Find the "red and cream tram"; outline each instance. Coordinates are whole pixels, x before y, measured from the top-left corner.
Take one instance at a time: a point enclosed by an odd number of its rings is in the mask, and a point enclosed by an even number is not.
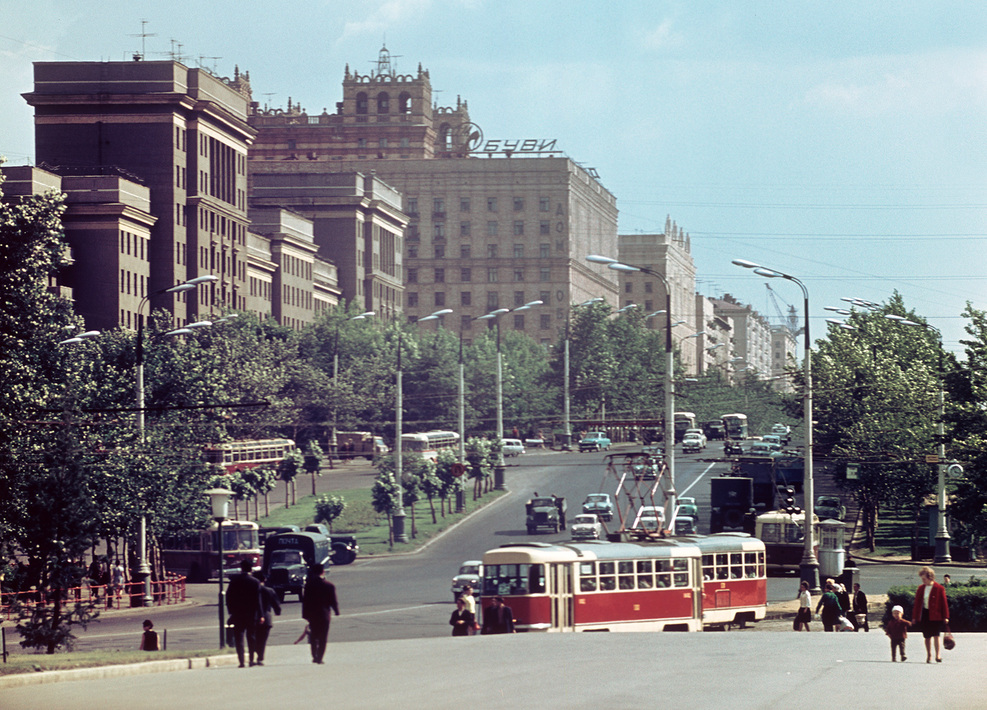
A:
[[[766,612],[766,548],[762,541],[743,533],[725,532],[707,536],[690,536],[685,538],[700,548],[702,555],[703,587],[703,625],[708,626],[721,626],[729,624],[743,625],[764,619]]]
[[[512,610],[517,631],[700,631],[704,624],[722,624],[763,618],[766,607],[766,582],[764,576],[764,547],[760,542],[739,534],[707,537],[693,536],[642,542],[533,543],[510,545],[488,551],[483,558],[484,570],[482,596],[485,602],[498,594]],[[709,569],[704,571],[703,558],[709,556]],[[712,579],[704,580],[704,574],[712,574]]]

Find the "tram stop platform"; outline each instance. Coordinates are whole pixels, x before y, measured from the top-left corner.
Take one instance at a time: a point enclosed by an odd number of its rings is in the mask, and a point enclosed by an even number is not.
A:
[[[42,673],[29,675],[19,687],[11,677],[0,683],[0,707],[9,710],[48,707],[109,710],[141,706],[141,710],[214,707],[258,708],[307,706],[317,699],[344,708],[471,708],[490,709],[527,707],[596,708],[666,707],[798,710],[832,703],[864,709],[948,707],[952,710],[983,708],[987,702],[982,677],[982,659],[987,657],[987,634],[960,634],[954,651],[943,651],[945,662],[926,664],[922,636],[912,633],[907,642],[908,662],[891,663],[889,640],[876,628],[870,633],[750,633],[738,632],[530,634],[343,643],[329,643],[324,665],[313,665],[305,645],[269,647],[265,666],[239,669],[233,656],[216,657],[209,667],[168,672],[152,663],[119,668],[75,671],[77,680],[43,683]]]

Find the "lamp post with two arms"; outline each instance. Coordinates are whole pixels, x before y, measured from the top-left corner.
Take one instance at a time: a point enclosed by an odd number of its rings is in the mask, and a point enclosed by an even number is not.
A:
[[[403,507],[403,449],[402,445],[403,423],[403,376],[402,367],[403,331],[399,324],[398,331],[396,385],[395,434],[395,480],[397,488],[395,506],[396,510],[393,515],[393,533],[395,542],[407,543],[409,541],[405,528],[405,520],[406,514]],[[439,319],[445,315],[453,313],[453,309],[443,309],[434,312],[427,316],[417,319],[416,323]]]
[[[145,436],[144,338],[144,321],[143,310],[152,297],[169,293],[178,293],[193,290],[203,284],[218,281],[218,277],[214,275],[205,275],[188,280],[175,286],[153,292],[145,296],[139,303],[137,311],[138,327],[136,346],[136,380],[137,420],[139,439],[143,443]],[[151,571],[147,554],[147,514],[142,511],[140,521],[139,545],[140,549],[140,560],[138,575],[143,591],[141,599],[141,606],[148,606],[154,602],[151,590]],[[210,321],[199,321],[169,332],[164,335],[175,335],[191,333],[194,328],[212,326]],[[222,574],[222,559],[220,559],[220,577]]]
[[[815,552],[815,533],[813,525],[814,512],[813,455],[813,419],[811,369],[811,345],[809,317],[809,296],[806,286],[797,278],[789,274],[742,259],[733,259],[732,264],[745,268],[753,269],[756,274],[766,278],[783,278],[797,284],[802,291],[804,302],[804,361],[803,365],[804,379],[803,409],[805,449],[804,456],[803,490],[805,521],[805,529],[803,555],[800,565],[800,580],[808,583],[811,592],[819,592],[818,569],[819,565]]]
[[[495,323],[496,333],[496,422],[497,427],[496,434],[500,447],[498,451],[498,458],[494,468],[494,490],[506,490],[504,476],[506,465],[504,458],[502,445],[504,432],[503,427],[503,374],[500,332],[500,316],[509,313],[527,310],[535,306],[542,305],[544,301],[536,300],[511,309],[504,308],[498,309],[477,318],[474,320],[491,320]]]
[[[671,311],[671,292],[670,285],[664,274],[646,267],[623,263],[616,259],[599,255],[590,255],[585,258],[592,263],[606,264],[612,270],[627,272],[640,272],[659,278],[665,290],[666,298],[664,313],[666,322],[665,355],[665,381],[664,446],[669,484],[668,500],[669,508],[666,512],[666,520],[673,520],[676,507],[675,472],[674,399],[674,357],[672,332],[673,326]]]
[[[938,378],[939,382],[937,434],[938,446],[937,479],[937,530],[935,540],[934,564],[951,563],[950,538],[946,523],[945,488],[946,459],[944,422],[945,418],[945,394],[943,364],[943,344],[941,332],[931,324],[911,320],[895,314],[886,314],[885,318],[907,326],[916,327],[922,327],[935,333],[939,341],[938,356]]]

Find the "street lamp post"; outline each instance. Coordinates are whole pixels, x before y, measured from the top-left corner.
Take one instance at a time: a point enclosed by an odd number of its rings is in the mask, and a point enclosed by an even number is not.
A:
[[[145,296],[140,302],[137,310],[138,328],[136,348],[137,371],[136,375],[137,419],[139,438],[142,443],[145,437],[145,399],[144,376],[144,322],[143,309],[149,302],[150,298],[167,293],[175,293],[197,289],[200,284],[218,281],[218,277],[214,275],[203,275],[169,288],[159,290]],[[150,606],[153,602],[151,587],[151,571],[147,554],[146,534],[147,514],[142,510],[140,522],[140,560],[138,572],[139,582],[142,586],[141,606]],[[191,332],[191,328],[211,325],[207,320],[189,325],[168,334],[179,334],[179,332]]]
[[[338,348],[340,325],[340,320],[337,320],[336,325],[333,344],[333,413],[330,441],[330,448],[329,455],[330,469],[332,466],[332,459],[337,453],[338,449],[337,426],[338,404],[337,405],[338,393]],[[375,315],[375,311],[367,311],[358,315],[344,319],[347,321],[362,320]]]
[[[734,259],[732,264],[745,268],[753,269],[755,273],[766,278],[783,278],[797,284],[802,290],[804,301],[804,385],[803,406],[805,449],[804,461],[803,490],[805,517],[805,528],[803,556],[800,565],[801,580],[809,583],[810,591],[815,592],[819,591],[818,571],[819,564],[815,554],[814,507],[813,452],[813,418],[811,372],[811,345],[809,315],[809,298],[806,286],[794,276],[741,259]]]
[[[498,451],[498,458],[494,468],[494,490],[506,490],[505,477],[506,464],[503,453],[503,390],[502,379],[503,375],[499,317],[507,313],[516,312],[530,309],[535,306],[544,304],[542,300],[536,300],[511,309],[501,308],[479,317],[475,320],[494,320],[496,331],[496,418],[497,429],[496,434],[500,447]]]
[[[405,519],[406,515],[403,506],[403,449],[402,445],[403,423],[403,382],[402,361],[403,331],[399,325],[398,332],[396,386],[395,437],[395,476],[397,488],[396,503],[396,510],[393,516],[393,532],[395,542],[405,543],[409,542],[405,527]],[[415,321],[419,323],[430,320],[436,320],[445,315],[453,313],[453,309],[442,309]]]
[[[572,437],[571,418],[570,377],[570,328],[571,312],[573,308],[587,306],[604,300],[601,296],[583,302],[569,308],[566,315],[564,346],[564,372],[563,391],[564,419],[563,450],[570,450]]]
[[[222,488],[215,488],[203,492],[210,500],[212,515],[217,524],[218,550],[219,557],[218,608],[220,637],[219,648],[224,649],[226,644],[225,625],[225,599],[223,573],[223,534],[222,525],[228,516],[229,499],[233,492]]]
[[[641,272],[658,278],[664,286],[666,297],[665,310],[666,329],[665,396],[664,432],[664,446],[669,481],[668,504],[666,519],[673,522],[676,508],[675,471],[674,400],[674,357],[672,333],[673,328],[670,285],[664,274],[649,268],[624,263],[609,257],[597,255],[590,255],[585,258],[592,263],[606,264],[612,270],[627,272]]]
[[[950,537],[946,523],[945,473],[947,466],[946,461],[944,419],[945,421],[945,399],[943,365],[943,345],[941,331],[929,324],[915,321],[893,314],[885,314],[886,318],[908,326],[923,327],[936,333],[939,340],[938,361],[938,376],[939,382],[938,405],[939,413],[937,427],[938,450],[937,477],[937,530],[935,540],[935,549],[934,562],[938,564],[951,562]]]

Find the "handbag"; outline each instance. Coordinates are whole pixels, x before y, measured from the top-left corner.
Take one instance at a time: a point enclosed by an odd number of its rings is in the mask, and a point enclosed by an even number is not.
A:
[[[946,650],[952,650],[955,646],[955,640],[953,635],[948,625],[946,625],[945,630],[943,645]]]
[[[853,631],[854,627],[847,617],[841,615],[838,620],[839,631]]]

